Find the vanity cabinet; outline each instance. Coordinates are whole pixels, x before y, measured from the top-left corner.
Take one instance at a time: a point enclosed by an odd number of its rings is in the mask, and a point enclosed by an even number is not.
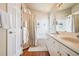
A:
[[[78,56],[78,54],[74,51],[66,46],[61,42],[58,41],[54,38],[50,36],[49,36],[47,41],[46,42],[47,47],[50,54],[50,56]]]
[[[74,51],[69,48],[64,46],[64,45],[61,44],[61,46],[60,50],[67,56],[78,56],[78,54]]]

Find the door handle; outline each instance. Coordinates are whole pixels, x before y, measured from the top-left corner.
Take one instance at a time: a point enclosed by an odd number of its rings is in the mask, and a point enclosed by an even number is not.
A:
[[[12,31],[8,32],[11,34],[12,34]]]

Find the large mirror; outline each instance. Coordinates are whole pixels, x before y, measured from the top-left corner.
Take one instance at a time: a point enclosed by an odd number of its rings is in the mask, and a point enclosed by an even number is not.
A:
[[[72,14],[74,15],[69,15],[63,18],[59,19],[57,19],[53,18],[49,20],[49,31],[50,33],[61,32],[71,32],[78,33],[79,31],[79,14]]]
[[[70,15],[62,19],[56,19],[56,31],[71,32],[75,32],[75,33],[79,32],[79,15],[77,14],[74,15]]]

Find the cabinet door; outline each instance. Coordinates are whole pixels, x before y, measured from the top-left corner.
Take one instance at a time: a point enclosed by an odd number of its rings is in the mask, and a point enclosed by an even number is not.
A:
[[[50,56],[52,56],[56,55],[53,49],[52,48],[54,44],[52,44],[53,42],[53,38],[51,38],[50,35],[46,41],[46,45],[48,49]]]
[[[65,56],[77,56],[79,54],[77,54],[68,48],[61,44],[61,46],[60,51],[64,53],[62,54]]]
[[[65,52],[63,47],[65,47],[60,43],[58,41],[59,49],[58,48],[57,53],[61,56],[67,56]]]
[[[59,56],[66,56],[65,52],[62,50],[64,49],[60,49],[62,48],[62,44],[57,41],[54,39],[53,42],[53,46],[51,47],[53,52],[51,53],[55,53],[52,55]]]
[[[60,47],[60,43],[59,42],[55,40],[54,47],[53,48],[55,52],[56,50],[56,56],[61,56]]]
[[[66,50],[64,50],[67,56],[78,56],[78,54],[77,54],[68,48],[66,47],[63,48]]]
[[[59,56],[58,50],[59,52],[59,47],[58,43],[54,38],[50,38],[49,44],[50,42],[49,47],[49,52],[51,56]]]

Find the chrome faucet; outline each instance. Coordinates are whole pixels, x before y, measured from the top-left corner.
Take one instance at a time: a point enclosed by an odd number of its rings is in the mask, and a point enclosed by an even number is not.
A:
[[[79,35],[75,36],[79,38]]]
[[[57,32],[56,30],[56,34],[60,34]]]

